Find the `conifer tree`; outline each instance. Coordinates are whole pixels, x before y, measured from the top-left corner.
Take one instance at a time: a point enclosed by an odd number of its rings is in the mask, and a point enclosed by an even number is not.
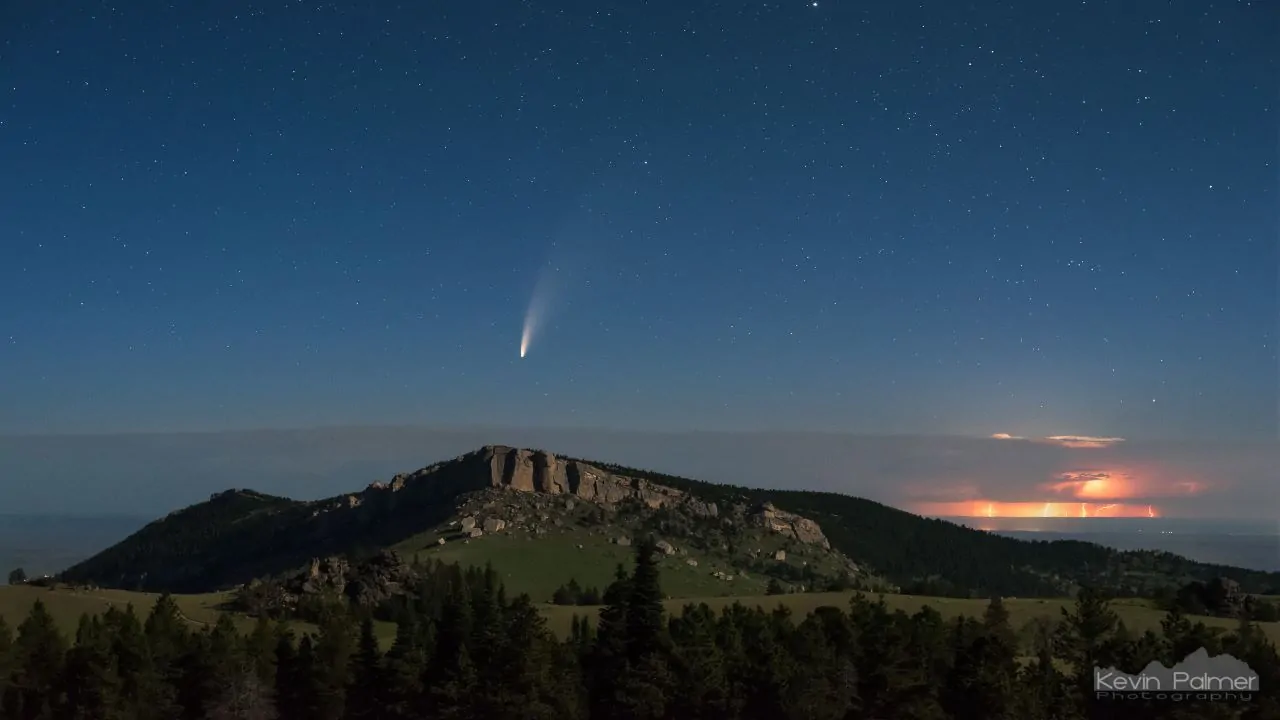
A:
[[[790,675],[785,680],[785,686],[782,693],[788,718],[792,720],[840,720],[854,709],[856,687],[852,664],[837,654],[826,633],[827,624],[812,614],[791,635],[791,652]]]
[[[716,641],[716,618],[710,608],[704,603],[697,606],[686,606],[682,614],[671,621],[670,630],[676,649],[673,668],[677,682],[673,691],[672,716],[694,720],[719,720],[729,715],[730,709],[728,680],[723,654]]]
[[[382,710],[387,701],[386,686],[386,677],[381,650],[378,643],[372,618],[366,616],[361,623],[355,652],[351,660],[351,684],[347,690],[346,717],[351,720],[372,720],[383,717]]]
[[[1063,608],[1061,621],[1056,631],[1055,640],[1056,656],[1071,670],[1070,679],[1072,690],[1069,695],[1082,713],[1088,707],[1087,702],[1093,687],[1094,668],[1114,666],[1116,659],[1111,651],[1114,647],[1111,643],[1118,624],[1118,617],[1106,599],[1097,590],[1086,587],[1078,592],[1074,607],[1070,610]]]
[[[3,615],[0,615],[0,717],[8,717],[6,710],[6,700],[12,687],[11,678],[15,670],[14,653],[14,641],[12,629],[7,623]]]
[[[398,621],[396,637],[385,658],[386,686],[387,701],[385,705],[388,717],[398,720],[415,717],[415,708],[419,707],[423,688],[422,679],[427,663],[427,651],[423,646],[421,638],[430,633],[430,623],[424,631],[419,630],[417,622],[412,614],[407,613]]]
[[[317,710],[314,716],[315,720],[337,720],[344,715],[347,689],[351,682],[351,662],[357,646],[351,616],[345,613],[330,613],[323,620],[318,637],[314,644],[315,664],[315,686]]]
[[[295,645],[294,634],[287,626],[281,625],[277,632],[274,654],[276,673],[274,688],[274,696],[277,704],[280,720],[304,720],[304,695],[307,684],[306,677],[309,672],[300,656],[300,649]]]
[[[74,645],[67,653],[64,667],[63,686],[64,697],[60,714],[67,718],[90,720],[114,720],[127,717],[120,707],[120,690],[110,638],[106,633],[99,616],[81,615]]]
[[[41,600],[36,599],[27,617],[18,628],[13,653],[15,669],[11,699],[6,710],[21,718],[50,717],[60,704],[60,689],[67,643]]]
[[[660,584],[660,574],[657,563],[658,552],[655,541],[651,538],[645,538],[637,544],[635,551],[635,564],[629,585],[626,616],[626,634],[627,656],[633,663],[665,650],[668,646],[664,618],[663,595]]]
[[[429,716],[454,719],[472,717],[471,706],[477,682],[477,676],[469,645],[473,626],[471,600],[465,587],[457,587],[450,592],[442,607],[440,620],[436,625],[435,645],[424,677],[425,707]]]

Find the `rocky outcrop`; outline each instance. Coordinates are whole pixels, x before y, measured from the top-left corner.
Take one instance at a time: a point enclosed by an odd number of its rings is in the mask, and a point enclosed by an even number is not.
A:
[[[306,596],[345,596],[358,605],[364,607],[373,607],[398,594],[404,593],[413,581],[412,571],[393,550],[385,550],[368,560],[354,564],[342,557],[313,558],[306,570],[284,583],[285,594],[295,599]]]
[[[765,502],[748,516],[749,522],[795,539],[805,544],[816,545],[830,550],[830,543],[816,522],[795,514],[780,510],[771,503]]]
[[[480,451],[489,472],[489,484],[493,487],[500,487],[523,492],[537,492],[556,495],[568,495],[607,506],[630,500],[642,502],[651,509],[677,506],[696,517],[715,518],[720,512],[714,503],[707,503],[678,490],[637,478],[614,474],[584,462],[564,459],[548,452],[499,446],[487,446]]]

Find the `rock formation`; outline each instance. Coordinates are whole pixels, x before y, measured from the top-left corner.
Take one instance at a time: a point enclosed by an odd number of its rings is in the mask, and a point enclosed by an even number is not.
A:
[[[825,549],[830,549],[830,543],[816,522],[795,514],[780,510],[771,503],[766,502],[749,515],[749,520],[755,524],[778,533],[791,537],[806,544],[817,545]]]

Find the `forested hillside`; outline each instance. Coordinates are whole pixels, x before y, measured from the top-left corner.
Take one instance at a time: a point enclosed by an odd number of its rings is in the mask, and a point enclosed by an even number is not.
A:
[[[1255,625],[1245,620],[1226,636],[1172,612],[1160,632],[1136,635],[1121,623],[1102,594],[1086,589],[1060,619],[1019,638],[1000,599],[991,600],[983,617],[946,620],[930,607],[910,615],[858,594],[844,607],[822,607],[802,618],[782,610],[733,606],[718,614],[701,604],[669,616],[664,610],[654,542],[639,543],[633,568],[607,587],[597,623],[578,619],[568,640],[556,640],[527,596],[508,598],[494,572],[438,565],[393,606],[396,637],[384,647],[375,635],[374,609],[340,600],[317,610],[318,629],[304,633],[263,615],[245,636],[225,614],[213,627],[193,630],[170,597],[161,598],[144,620],[125,607],[82,619],[74,638],[64,637],[38,601],[16,628],[0,619],[0,719],[80,718],[146,720],[229,718],[304,720],[451,718],[458,720],[870,720],[890,718],[921,720],[1048,720],[1192,718],[1199,720],[1274,720],[1280,717],[1280,655]],[[1098,700],[1092,690],[1094,666],[1136,672],[1155,659],[1170,666],[1202,647],[1213,655],[1228,651],[1258,674],[1257,691],[1238,699],[1168,701]]]

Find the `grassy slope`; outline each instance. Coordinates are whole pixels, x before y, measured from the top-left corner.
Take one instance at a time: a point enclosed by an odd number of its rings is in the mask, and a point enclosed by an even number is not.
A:
[[[99,614],[114,606],[122,609],[131,603],[140,618],[149,613],[159,594],[105,589],[88,590],[50,589],[32,586],[1,586],[0,591],[0,613],[11,627],[16,627],[27,614],[33,603],[38,599],[43,600],[54,619],[65,630],[73,633],[82,614]],[[216,622],[219,614],[218,606],[225,601],[227,596],[221,593],[198,595],[174,595],[180,610],[193,626],[199,627]]]
[[[579,527],[554,528],[536,539],[520,532],[483,536],[464,543],[456,539],[439,547],[436,533],[425,533],[395,546],[402,554],[466,565],[492,565],[511,593],[527,593],[537,602],[548,602],[557,588],[574,578],[581,587],[595,587],[602,591],[612,580],[619,563],[629,570],[634,560],[634,548],[609,543],[610,535]],[[753,573],[743,574],[723,560],[684,546],[676,539],[673,544],[685,552],[661,559],[664,589],[671,598],[696,598],[763,595],[769,578]],[[783,537],[763,533],[748,545],[768,556],[785,545]],[[733,580],[721,580],[712,575],[719,569]],[[697,566],[689,566],[688,560],[696,560]]]
[[[157,594],[111,590],[82,591],[63,589],[52,590],[25,586],[0,586],[0,613],[12,628],[22,621],[36,598],[42,599],[65,634],[73,636],[81,613],[102,613],[113,605],[121,607],[131,603],[140,615],[145,614],[157,598]],[[665,602],[669,611],[678,612],[685,604],[704,602],[716,610],[736,602],[769,608],[784,605],[800,616],[822,606],[847,607],[851,593],[813,593],[776,596],[748,595],[739,596],[675,599]],[[891,610],[899,609],[912,613],[930,604],[945,617],[979,616],[985,607],[986,600],[957,599],[899,595],[886,595],[886,602]],[[1071,601],[1063,599],[1011,599],[1005,601],[1014,627],[1021,628],[1034,618],[1045,617],[1056,620]],[[220,594],[174,595],[183,614],[197,627],[217,621],[219,605],[227,596]],[[1113,607],[1128,626],[1139,633],[1148,629],[1159,632],[1164,613],[1140,601],[1117,601]],[[598,608],[543,605],[541,609],[551,629],[562,637],[568,634],[570,620],[574,614],[595,614]],[[395,633],[394,625],[379,623],[378,635],[387,648]],[[1229,631],[1235,626],[1234,621],[1220,618],[1192,618]],[[1272,641],[1280,644],[1280,623],[1266,623],[1261,625]],[[239,625],[246,630],[253,624],[248,618],[240,618]],[[298,631],[312,630],[308,626],[298,625]]]

